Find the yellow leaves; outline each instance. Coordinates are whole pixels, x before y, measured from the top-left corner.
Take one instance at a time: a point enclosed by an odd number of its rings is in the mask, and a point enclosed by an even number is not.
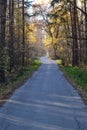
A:
[[[51,27],[51,32],[54,33],[55,31],[54,27]]]
[[[49,37],[46,37],[43,41],[43,43],[46,45],[44,46],[49,46],[52,42],[52,38],[48,36]]]
[[[29,41],[29,42],[34,44],[34,42],[35,44],[37,40],[36,35],[36,29],[34,24],[29,24],[31,25],[27,24],[26,25],[25,29],[27,38]]]

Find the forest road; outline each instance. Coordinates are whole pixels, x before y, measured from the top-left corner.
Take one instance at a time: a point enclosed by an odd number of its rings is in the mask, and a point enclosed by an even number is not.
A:
[[[48,60],[48,58],[46,57],[42,57],[41,60],[43,63],[41,67],[33,74],[32,78],[27,81],[27,82],[14,92],[10,99],[8,99],[6,103],[0,109],[0,130],[87,130],[87,107],[83,102],[81,98],[74,88],[72,86],[65,78],[63,74],[56,64],[54,60]]]

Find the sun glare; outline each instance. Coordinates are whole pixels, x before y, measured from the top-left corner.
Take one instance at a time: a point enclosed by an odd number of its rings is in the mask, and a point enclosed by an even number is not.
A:
[[[41,5],[45,5],[49,3],[51,0],[35,0],[35,2],[41,4]]]
[[[80,8],[81,6],[81,0],[77,0],[77,3]]]

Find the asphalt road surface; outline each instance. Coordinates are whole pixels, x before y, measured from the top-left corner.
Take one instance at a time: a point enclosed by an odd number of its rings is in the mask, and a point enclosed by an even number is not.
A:
[[[63,74],[60,70],[55,62],[56,61],[48,60],[46,56],[40,59],[43,63],[41,67],[33,74],[32,78],[28,80],[25,84],[15,91],[11,98],[0,108],[0,130],[87,130],[87,107],[83,102],[81,98],[74,88],[72,86],[65,78]]]

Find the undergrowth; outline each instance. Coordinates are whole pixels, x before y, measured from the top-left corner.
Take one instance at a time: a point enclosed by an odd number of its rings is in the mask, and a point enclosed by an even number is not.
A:
[[[62,69],[66,72],[69,77],[73,79],[76,84],[81,86],[86,92],[87,90],[87,69],[78,67],[66,66],[61,65]]]
[[[41,63],[39,60],[36,60],[32,63],[34,64],[32,64],[27,67],[25,67],[21,75],[19,76],[14,77],[14,78],[7,83],[0,84],[0,99],[4,97],[10,93],[11,93],[17,88],[22,85],[25,81],[26,80],[32,75],[32,73],[40,67]]]

